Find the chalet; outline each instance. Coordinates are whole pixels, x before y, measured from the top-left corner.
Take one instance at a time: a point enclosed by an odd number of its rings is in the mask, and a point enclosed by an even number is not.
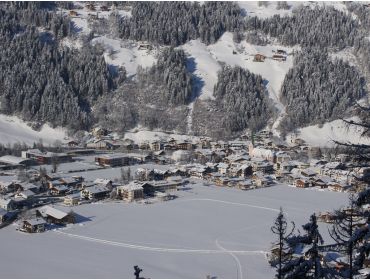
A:
[[[83,188],[80,193],[82,198],[85,199],[90,200],[99,199],[103,199],[107,197],[110,192],[110,191],[107,187],[95,185],[94,186],[86,187]]]
[[[74,212],[71,210],[58,207],[58,208],[50,206],[51,205],[46,205],[36,210],[36,215],[45,219],[47,222],[55,224],[62,224],[75,223],[76,219]]]
[[[83,177],[64,177],[62,178],[59,179],[60,183],[70,188],[78,188],[82,183],[84,179]]]
[[[112,190],[113,186],[113,182],[111,180],[107,179],[104,179],[98,178],[94,180],[94,183],[97,185],[103,186],[111,190]]]
[[[172,192],[177,191],[177,187],[181,185],[182,185],[182,183],[163,180],[161,181],[151,181],[143,182],[142,186],[144,194],[149,195],[153,195],[155,191],[164,192]]]
[[[264,161],[253,161],[252,164],[253,172],[258,172],[269,173],[273,171],[273,164],[272,164],[268,162],[263,160]]]
[[[63,203],[68,206],[73,206],[78,205],[81,199],[81,194],[79,193],[73,193],[75,194],[71,194],[64,197]]]
[[[122,143],[119,142],[114,140],[106,139],[97,139],[93,141],[86,144],[86,148],[99,149],[114,150],[119,148],[120,146],[121,148]]]
[[[46,223],[44,219],[40,218],[34,218],[36,219],[23,220],[21,226],[19,230],[24,232],[33,233],[37,233],[44,232],[45,230]]]
[[[19,197],[26,199],[32,199],[35,195],[35,193],[33,191],[29,190],[24,190],[26,191],[22,191],[16,194],[15,196],[16,198]]]
[[[76,11],[72,10],[69,11],[69,16],[73,17],[77,17],[78,15],[78,13]]]
[[[157,151],[162,150],[164,145],[163,144],[161,141],[154,141],[150,143],[150,149],[153,151]]]
[[[266,57],[267,56],[265,56],[261,54],[255,54],[254,56],[254,60],[252,61],[257,62],[264,62]]]
[[[190,176],[197,178],[204,179],[206,176],[208,172],[208,168],[203,166],[201,166],[197,167],[191,168],[189,172]]]
[[[174,148],[176,148],[177,144],[177,141],[173,138],[171,138],[168,142],[167,144],[173,147]]]
[[[253,167],[249,164],[244,164],[236,169],[235,177],[236,176],[243,178],[246,178],[252,175],[253,173]]]
[[[273,185],[274,183],[273,179],[269,176],[254,176],[253,179],[257,187],[267,187]]]
[[[299,178],[300,179],[296,179],[294,184],[296,184],[294,185],[298,188],[305,188],[309,187],[309,181],[307,179]]]
[[[332,180],[330,177],[324,176],[318,176],[313,182],[312,184],[313,186],[318,188],[323,189],[327,188],[329,184]]]
[[[328,185],[328,189],[332,191],[343,192],[345,192],[349,187],[345,184],[337,182],[330,182]]]
[[[278,54],[274,54],[272,57],[273,60],[280,61],[286,61],[286,56],[284,55]]]
[[[138,148],[142,150],[149,150],[150,148],[150,144],[146,141],[139,143]]]
[[[131,182],[127,185],[121,186],[116,187],[117,195],[124,200],[132,202],[132,201],[136,200],[143,199],[144,195],[144,190],[141,183],[135,182]]]
[[[55,196],[59,196],[64,195],[70,190],[67,186],[63,185],[55,185],[50,188],[50,194]]]
[[[215,177],[214,176],[214,181],[216,185],[221,186],[227,186],[230,181],[230,178],[229,177],[221,176],[223,175]]]
[[[254,188],[253,184],[251,180],[244,180],[237,183],[237,188],[241,189],[242,190],[249,190]]]
[[[310,169],[305,169],[301,171],[301,174],[306,177],[313,177],[317,175],[318,174],[314,171]]]
[[[224,175],[228,174],[228,173],[230,166],[228,164],[224,163],[219,163],[217,166],[217,168],[219,173]]]
[[[16,206],[14,200],[12,199],[6,198],[8,199],[2,198],[0,198],[0,208],[6,210],[6,211],[10,211],[16,209]]]
[[[176,148],[179,150],[189,150],[193,149],[193,144],[187,141],[183,141],[185,142],[181,142],[177,143]]]

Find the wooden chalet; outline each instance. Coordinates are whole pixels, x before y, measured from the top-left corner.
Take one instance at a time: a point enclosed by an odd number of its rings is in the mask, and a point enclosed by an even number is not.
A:
[[[36,215],[45,219],[48,223],[59,224],[64,224],[75,223],[76,219],[75,215],[73,211],[68,209],[69,210],[60,209],[53,207],[49,205],[46,205],[36,210]]]
[[[22,221],[21,225],[19,230],[24,232],[33,233],[37,233],[44,232],[45,230],[46,223],[44,219],[40,218],[36,218],[34,219],[30,219]]]
[[[303,178],[298,178],[300,179],[296,179],[295,182],[295,186],[298,188],[308,188],[309,186],[309,182],[308,180]]]

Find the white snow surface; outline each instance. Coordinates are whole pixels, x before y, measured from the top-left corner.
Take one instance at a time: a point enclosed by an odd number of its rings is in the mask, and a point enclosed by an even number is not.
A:
[[[309,126],[299,129],[297,136],[302,139],[306,141],[307,144],[314,146],[327,147],[331,147],[335,146],[334,140],[346,143],[361,144],[370,144],[370,137],[361,137],[363,130],[362,128],[355,126],[349,126],[343,121],[338,119],[331,122],[327,122],[322,126],[317,125]],[[358,117],[353,117],[348,120],[359,121]],[[288,135],[288,139],[293,135]]]
[[[66,133],[65,129],[61,128],[51,128],[49,125],[45,124],[40,131],[36,131],[29,127],[26,123],[15,116],[8,116],[0,114],[0,143],[4,144],[11,143],[11,144],[19,142],[24,143],[31,145],[35,142],[38,142],[41,138],[44,144],[53,144],[57,140],[63,141],[66,137]]]
[[[139,265],[143,270],[142,276],[153,278],[204,278],[208,275],[220,278],[274,278],[275,271],[269,266],[265,255],[275,237],[269,231],[281,205],[290,219],[296,222],[297,227],[307,222],[313,212],[331,210],[347,203],[346,194],[306,189],[298,189],[282,185],[264,189],[245,191],[204,185],[200,184],[189,185],[190,189],[178,192],[179,198],[172,201],[155,203],[150,205],[118,202],[86,204],[72,208],[81,216],[77,224],[39,234],[28,234],[17,232],[14,226],[9,226],[0,230],[3,251],[7,252],[0,265],[3,278],[133,278],[133,265]],[[320,225],[322,234],[327,238],[325,225]]]

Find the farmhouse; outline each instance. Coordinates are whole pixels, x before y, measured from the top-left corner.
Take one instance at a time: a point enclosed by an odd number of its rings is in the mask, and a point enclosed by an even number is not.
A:
[[[47,205],[36,210],[36,215],[39,217],[43,217],[47,222],[57,224],[62,224],[75,223],[75,215],[73,211],[69,210],[65,211],[64,209],[60,209]]]
[[[35,233],[44,232],[45,230],[46,223],[44,219],[40,218],[36,218],[34,219],[24,220],[21,225],[20,230],[26,232],[31,233]]]
[[[117,195],[123,199],[131,202],[135,200],[142,199],[144,196],[144,190],[141,183],[136,182],[132,182],[127,185],[122,186],[118,186],[116,190],[117,190]]]

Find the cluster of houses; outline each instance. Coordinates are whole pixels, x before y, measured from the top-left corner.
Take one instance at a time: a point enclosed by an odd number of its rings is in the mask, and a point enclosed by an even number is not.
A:
[[[254,57],[253,61],[256,62],[263,62],[267,59],[265,58],[270,58],[277,61],[286,61],[288,55],[286,51],[281,49],[277,49],[279,50],[273,50],[273,54],[271,57],[267,57],[266,55],[259,53],[255,54]]]

